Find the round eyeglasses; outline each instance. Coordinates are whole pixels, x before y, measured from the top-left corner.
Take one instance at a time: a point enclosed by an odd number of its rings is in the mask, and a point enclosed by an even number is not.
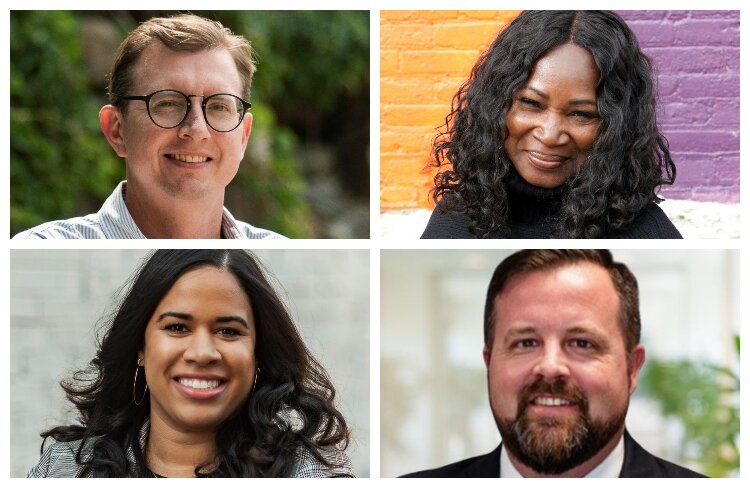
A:
[[[220,93],[208,96],[194,95],[188,95],[176,90],[166,89],[157,91],[145,96],[125,96],[120,98],[124,100],[143,100],[146,104],[148,115],[154,124],[162,128],[169,129],[179,126],[185,121],[192,105],[191,98],[196,97],[203,98],[201,106],[204,117],[209,127],[219,132],[229,132],[237,128],[242,121],[247,111],[251,107],[251,103],[231,94]]]

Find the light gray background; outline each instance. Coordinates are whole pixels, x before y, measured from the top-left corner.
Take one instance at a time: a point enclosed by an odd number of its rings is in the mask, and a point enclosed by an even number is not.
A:
[[[382,250],[381,255],[381,427],[381,477],[391,477],[422,469],[432,468],[473,456],[485,454],[497,447],[500,437],[490,410],[487,394],[486,369],[482,359],[484,302],[488,284],[496,265],[515,250]],[[733,348],[733,335],[739,333],[739,252],[730,250],[613,250],[614,259],[624,262],[638,278],[642,324],[642,342],[646,348],[646,358],[704,360],[732,368],[739,373],[739,362]],[[678,421],[664,418],[653,400],[640,396],[637,389],[631,400],[627,421],[628,428],[638,442],[654,454],[675,462],[683,428]]]
[[[10,308],[10,418],[10,477],[23,477],[29,468],[37,463],[41,441],[40,432],[49,427],[76,420],[58,382],[77,369],[85,367],[95,354],[94,329],[102,317],[112,310],[119,296],[118,291],[149,252],[145,250],[11,250]],[[352,429],[352,442],[348,450],[357,476],[369,476],[369,250],[253,250],[276,279],[271,281],[287,305],[307,345],[327,370],[337,390],[338,405]]]

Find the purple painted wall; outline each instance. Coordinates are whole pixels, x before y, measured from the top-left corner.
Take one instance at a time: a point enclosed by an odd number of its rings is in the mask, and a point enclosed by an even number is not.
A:
[[[674,185],[662,188],[661,192],[666,198],[729,203],[739,203],[740,194],[739,111],[740,104],[739,37],[740,23],[738,11],[618,11],[638,37],[642,50],[651,58],[657,75],[659,96],[659,119],[662,130],[669,142],[671,153],[677,167],[677,178]]]

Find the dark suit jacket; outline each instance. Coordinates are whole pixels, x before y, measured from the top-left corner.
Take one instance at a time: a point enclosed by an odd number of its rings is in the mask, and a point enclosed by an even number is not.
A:
[[[674,478],[703,477],[703,475],[677,465],[652,455],[639,445],[626,431],[624,435],[624,460],[622,470],[620,474],[620,478],[649,478],[653,477]],[[416,472],[405,475],[404,477],[443,478],[491,478],[498,477],[500,473],[500,445],[494,450],[488,454],[467,459],[435,469]]]

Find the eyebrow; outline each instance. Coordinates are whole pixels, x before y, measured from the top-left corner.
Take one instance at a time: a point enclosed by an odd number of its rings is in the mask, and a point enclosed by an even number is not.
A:
[[[511,340],[515,337],[525,335],[536,332],[536,328],[532,326],[525,326],[527,327],[515,328],[510,330],[504,335],[504,340]]]
[[[591,336],[600,340],[606,339],[606,336],[600,332],[591,328],[579,326],[575,326],[565,330],[565,334],[586,334]],[[505,340],[511,340],[516,337],[538,332],[534,326],[527,326],[509,330],[504,337]]]
[[[566,332],[569,334],[586,334],[591,336],[595,338],[600,341],[605,341],[608,337],[607,335],[602,333],[601,331],[590,328],[578,326],[570,328]]]
[[[571,105],[591,105],[596,106],[596,101],[588,99],[573,99],[568,102]],[[542,91],[531,86],[526,86],[525,88],[535,93],[539,96],[547,100],[549,99],[549,95]]]
[[[191,314],[176,312],[168,311],[163,313],[158,317],[157,322],[160,322],[164,319],[168,317],[176,318],[181,320],[190,321],[194,320],[194,318]],[[249,328],[246,320],[238,316],[229,315],[231,316],[220,316],[216,318],[216,323],[222,323],[237,322],[244,326],[245,328]]]

